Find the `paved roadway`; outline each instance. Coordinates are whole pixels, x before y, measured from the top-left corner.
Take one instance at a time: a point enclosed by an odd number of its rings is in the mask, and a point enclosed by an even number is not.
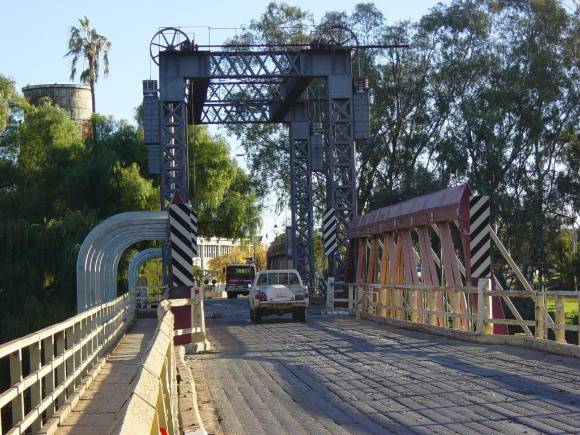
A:
[[[196,382],[203,419],[210,433],[242,434],[253,433],[331,434],[352,433],[580,433],[580,361],[527,349],[474,344],[392,327],[386,327],[344,316],[311,316],[307,324],[292,322],[288,317],[266,317],[263,324],[255,325],[249,321],[247,299],[213,300],[206,302],[207,329],[213,349],[211,353],[188,357]]]

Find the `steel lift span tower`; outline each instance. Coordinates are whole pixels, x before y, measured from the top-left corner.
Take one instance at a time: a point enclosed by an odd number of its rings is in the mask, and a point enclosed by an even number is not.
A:
[[[190,201],[188,187],[187,124],[283,123],[289,126],[291,178],[292,254],[295,267],[310,286],[314,283],[312,172],[323,172],[326,179],[326,209],[330,212],[336,236],[336,248],[328,250],[330,275],[339,281],[344,277],[346,264],[347,229],[357,210],[355,159],[355,141],[369,138],[369,109],[368,80],[352,77],[352,51],[361,48],[350,30],[343,27],[325,28],[310,45],[275,46],[199,46],[193,43],[184,32],[176,28],[163,28],[152,38],[150,55],[159,67],[159,87],[153,79],[144,81],[144,119],[145,141],[149,146],[150,173],[160,175],[162,209],[178,192],[185,202]],[[314,121],[308,106],[307,90],[316,78],[324,80],[325,95],[319,96],[322,108]]]

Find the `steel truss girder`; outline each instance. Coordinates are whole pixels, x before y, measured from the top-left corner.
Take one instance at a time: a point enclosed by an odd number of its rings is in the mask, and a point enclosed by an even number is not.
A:
[[[300,74],[300,52],[280,51],[267,51],[263,52],[215,52],[209,53],[209,76],[212,78],[242,78],[250,76],[253,77],[281,77]]]
[[[161,188],[164,201],[170,202],[175,194],[178,192],[186,203],[189,199],[188,172],[188,157],[186,129],[186,104],[184,100],[180,102],[161,102],[161,140],[162,162]]]
[[[206,104],[217,103],[259,103],[271,103],[281,98],[279,89],[278,82],[235,82],[229,81],[225,82],[215,81],[211,81],[208,86],[206,98],[205,100]]]
[[[337,236],[338,248],[329,260],[331,273],[338,281],[344,278],[346,260],[347,230],[350,221],[356,213],[356,192],[353,121],[353,90],[350,48],[337,47],[330,49],[315,49],[295,51],[268,51],[264,52],[240,51],[211,52],[207,51],[161,52],[159,57],[161,101],[182,101],[189,106],[193,123],[225,124],[286,122],[291,124],[293,120],[308,122],[308,118],[293,119],[290,115],[296,107],[301,106],[300,97],[312,79],[319,77],[327,79],[329,95],[320,97],[327,108],[325,117],[326,131],[325,160],[328,190],[327,206],[334,208],[337,214]],[[299,237],[307,241],[300,255],[304,271],[309,263],[308,273],[314,273],[314,268],[309,251],[312,247],[312,199],[306,199],[306,189],[311,196],[311,166],[305,171],[301,161],[296,161],[290,166],[297,175],[293,179],[293,222],[308,228],[310,232],[295,227]],[[305,142],[308,156],[308,137],[294,137],[293,155],[300,155]],[[279,99],[268,99],[272,88],[279,90]],[[168,149],[175,146],[176,141],[162,140],[162,146],[170,145]],[[189,92],[187,104],[184,93],[185,81]],[[295,263],[299,254],[294,249]],[[264,85],[268,90],[259,89]]]
[[[269,104],[238,102],[239,103],[219,104],[207,104],[203,106],[201,113],[200,122],[204,124],[232,124],[255,123],[267,123],[270,117]]]

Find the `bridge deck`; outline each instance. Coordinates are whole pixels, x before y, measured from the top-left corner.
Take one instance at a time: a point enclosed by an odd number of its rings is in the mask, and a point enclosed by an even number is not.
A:
[[[249,322],[247,299],[206,301],[207,329],[214,350],[210,353],[188,357],[194,372],[202,416],[207,430],[214,433],[291,433],[295,434],[386,433],[580,433],[580,364],[579,360],[523,348],[469,343],[408,330],[378,325],[369,321],[358,321],[351,317],[312,317],[307,324],[293,322],[287,318],[266,317],[262,326]]]
[[[144,351],[156,327],[156,319],[137,319],[132,327],[118,344],[94,381],[81,397],[73,411],[58,428],[57,434],[77,434],[81,435],[104,434],[109,432],[116,414],[121,408],[128,394],[129,383],[135,372]]]

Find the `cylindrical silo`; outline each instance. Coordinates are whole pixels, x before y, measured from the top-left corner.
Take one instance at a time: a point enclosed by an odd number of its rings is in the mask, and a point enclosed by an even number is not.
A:
[[[78,84],[58,84],[29,85],[22,89],[25,98],[32,104],[38,104],[41,98],[48,97],[57,105],[69,113],[72,119],[78,121],[86,121],[90,119],[92,115],[92,102],[90,86]]]

